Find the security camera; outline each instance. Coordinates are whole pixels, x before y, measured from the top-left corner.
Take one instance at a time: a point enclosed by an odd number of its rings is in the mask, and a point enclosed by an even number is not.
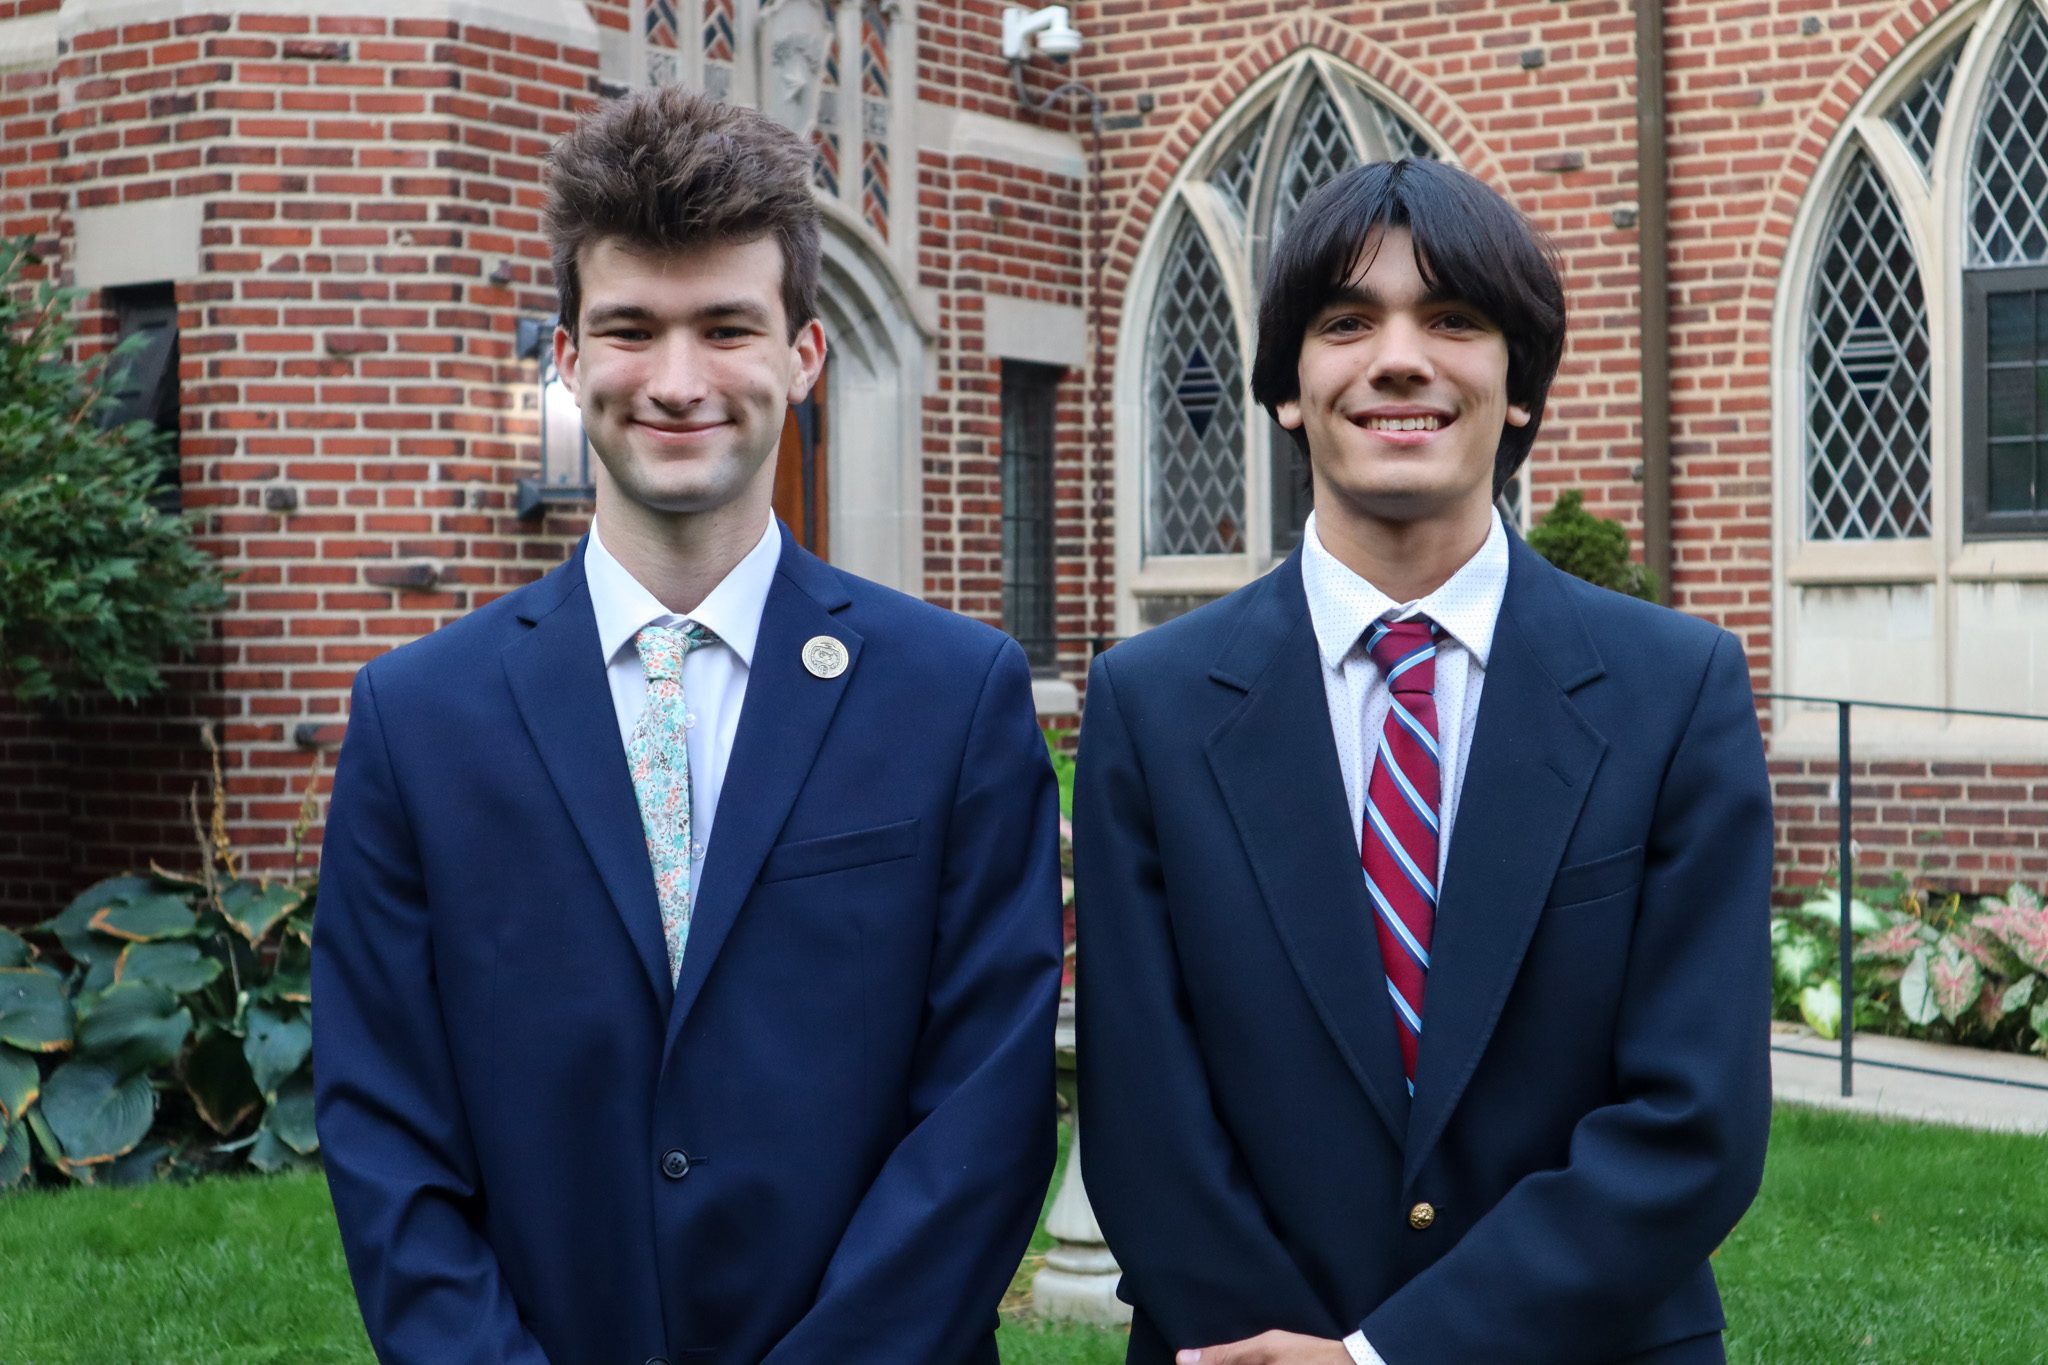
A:
[[[1071,26],[1067,6],[1055,5],[1031,11],[1015,6],[1006,7],[1003,13],[1002,53],[1005,59],[1013,63],[1025,62],[1029,54],[1027,44],[1035,35],[1037,50],[1057,61],[1063,61],[1080,51],[1083,41],[1082,36]]]

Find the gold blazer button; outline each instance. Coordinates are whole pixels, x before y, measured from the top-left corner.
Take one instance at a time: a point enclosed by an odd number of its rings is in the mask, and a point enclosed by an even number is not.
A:
[[[1407,1218],[1411,1228],[1419,1231],[1428,1229],[1435,1222],[1436,1212],[1429,1202],[1418,1202],[1413,1206]]]

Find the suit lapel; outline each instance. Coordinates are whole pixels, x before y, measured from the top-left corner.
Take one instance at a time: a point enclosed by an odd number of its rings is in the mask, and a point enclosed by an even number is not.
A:
[[[1565,592],[1561,574],[1511,535],[1509,578],[1494,638],[1457,809],[1432,945],[1413,1107],[1407,1132],[1405,1179],[1412,1183],[1474,1072],[1506,1002],[1607,743],[1569,698],[1572,691],[1602,674],[1603,667],[1578,611]]]
[[[1303,593],[1298,552],[1253,588],[1237,630],[1210,673],[1215,681],[1246,693],[1245,701],[1206,741],[1207,756],[1289,959],[1342,1056],[1398,1143],[1409,1129],[1408,1100],[1368,902],[1330,723],[1313,629]]]
[[[744,704],[707,852],[669,1022],[668,1047],[671,1051],[766,858],[798,797],[842,697],[859,674],[862,638],[832,614],[851,602],[835,574],[796,543],[784,527],[782,555],[766,603],[749,674]],[[850,663],[835,679],[821,679],[810,674],[800,660],[804,642],[820,634],[838,639],[846,648]]]
[[[663,1009],[667,1008],[671,992],[656,892],[584,573],[582,544],[570,562],[535,586],[520,616],[532,629],[502,652],[502,661],[511,691],[531,738],[595,865]]]

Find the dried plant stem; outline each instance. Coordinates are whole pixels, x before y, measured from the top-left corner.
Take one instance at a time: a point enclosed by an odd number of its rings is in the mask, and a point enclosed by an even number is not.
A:
[[[317,748],[312,755],[307,775],[304,797],[291,836],[291,866],[294,877],[298,872],[304,839],[317,815],[319,803],[319,781],[323,756]]]

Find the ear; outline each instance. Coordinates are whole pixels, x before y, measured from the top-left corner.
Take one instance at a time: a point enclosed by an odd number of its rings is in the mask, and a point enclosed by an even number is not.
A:
[[[1531,422],[1531,411],[1526,405],[1510,403],[1506,411],[1506,420],[1509,425],[1516,427],[1525,427]]]
[[[576,366],[580,353],[576,339],[562,326],[558,323],[553,336],[554,361],[557,374],[573,396],[579,397]]]
[[[792,376],[787,398],[790,404],[800,403],[809,393],[821,374],[826,354],[826,341],[821,321],[814,318],[798,331],[794,346],[798,361],[797,370]]]
[[[1283,400],[1274,407],[1274,419],[1284,428],[1290,430],[1299,430],[1304,422],[1299,397]]]

